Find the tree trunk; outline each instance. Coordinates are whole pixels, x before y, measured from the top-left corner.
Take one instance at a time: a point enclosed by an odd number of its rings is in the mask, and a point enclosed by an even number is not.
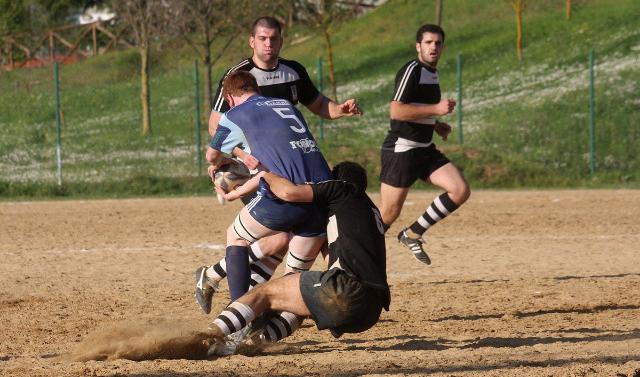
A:
[[[142,44],[139,48],[141,59],[141,97],[143,122],[142,133],[144,135],[148,135],[151,131],[150,107],[149,82],[149,48],[147,44]]]
[[[443,0],[436,0],[436,25],[441,26],[442,20],[442,14]]]
[[[204,63],[205,67],[204,88],[204,102],[207,106],[207,114],[212,109],[212,105],[211,101],[212,97],[212,66],[210,50],[208,48],[205,54]]]
[[[334,66],[332,49],[331,38],[330,33],[326,27],[324,30],[325,43],[326,43],[328,59],[329,69],[329,77],[331,85],[332,93],[332,100],[336,102],[338,101],[337,96],[337,87],[334,72]]]
[[[566,20],[570,20],[571,18],[571,0],[566,0]]]
[[[524,4],[524,0],[513,0],[514,12],[515,10],[517,24],[516,47],[518,60],[521,62],[523,58],[523,43],[522,38],[523,40],[522,12]]]

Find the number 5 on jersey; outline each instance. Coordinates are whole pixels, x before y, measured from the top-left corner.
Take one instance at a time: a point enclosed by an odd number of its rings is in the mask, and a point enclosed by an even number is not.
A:
[[[289,112],[293,111],[289,108],[284,107],[286,108],[272,108],[272,110],[276,112],[279,116],[285,119],[292,119],[301,127],[296,127],[290,124],[290,128],[294,131],[298,133],[305,133],[306,129],[304,123],[299,119],[295,113],[291,113],[287,114],[284,112]]]

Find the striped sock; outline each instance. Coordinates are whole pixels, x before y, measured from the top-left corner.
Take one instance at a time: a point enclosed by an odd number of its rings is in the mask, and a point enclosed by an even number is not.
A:
[[[227,276],[226,267],[226,259],[222,258],[221,260],[206,270],[206,277],[213,281],[218,282],[225,278]]]
[[[409,227],[414,233],[422,235],[431,226],[443,219],[459,207],[452,201],[447,193],[443,193],[435,199],[427,209],[428,210]]]
[[[247,305],[237,301],[230,304],[213,322],[225,335],[229,335],[238,331],[255,319],[255,312]]]
[[[226,259],[222,257],[222,259],[212,266],[206,270],[206,274],[209,279],[215,282],[219,282],[227,276],[227,272]],[[283,260],[280,258],[276,255],[276,256],[265,257],[264,254],[260,248],[258,242],[254,242],[254,243],[250,245],[249,255],[249,259],[252,264],[264,259],[268,259],[276,262],[275,265],[276,266]],[[258,281],[263,282],[269,279],[273,274],[271,271],[271,275],[264,280]],[[252,279],[253,281],[253,271],[252,273]],[[254,284],[252,282],[252,286],[259,283]],[[266,277],[266,274],[262,275]]]
[[[263,333],[265,341],[270,342],[275,342],[286,337],[291,335],[299,327],[302,322],[303,318],[289,312],[279,312],[270,318],[264,328]]]
[[[250,267],[251,271],[250,288],[251,289],[257,285],[265,282],[269,280],[273,275],[278,265],[282,262],[282,258],[277,255],[273,255],[251,263]]]

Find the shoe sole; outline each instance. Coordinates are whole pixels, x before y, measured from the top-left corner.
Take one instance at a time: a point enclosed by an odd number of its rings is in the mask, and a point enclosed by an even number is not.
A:
[[[212,305],[212,300],[208,299],[205,294],[205,289],[203,289],[203,284],[207,284],[205,283],[206,278],[205,274],[206,272],[206,268],[199,268],[196,272],[196,282],[197,282],[195,291],[194,295],[198,304],[205,314],[210,314]],[[212,291],[211,296],[214,295]]]
[[[416,251],[418,252],[413,252],[415,258],[419,261],[427,265],[431,265],[431,261],[428,255],[423,251]]]

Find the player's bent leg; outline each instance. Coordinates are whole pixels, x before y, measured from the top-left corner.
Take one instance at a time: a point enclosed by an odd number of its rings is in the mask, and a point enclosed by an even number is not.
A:
[[[470,188],[461,171],[452,163],[447,163],[432,173],[428,178],[428,179],[432,184],[445,190],[450,198],[458,207],[465,203],[470,196]]]
[[[383,222],[386,228],[390,227],[400,215],[404,202],[406,199],[409,189],[408,187],[395,187],[381,182],[380,197],[380,210]]]
[[[409,247],[417,258],[428,265],[428,257],[424,251],[423,246],[424,242],[423,235],[429,228],[445,218],[457,209],[462,204],[467,200],[470,194],[469,187],[461,172],[452,164],[452,163],[448,162],[435,171],[426,179],[436,186],[443,188],[446,192],[436,197],[426,210],[409,228],[404,230],[398,237],[401,242]]]
[[[250,214],[248,209],[245,206],[236,217],[233,223],[227,230],[227,245],[225,257],[226,259],[228,284],[231,298],[232,301],[236,300],[249,290],[251,277],[251,273],[249,261],[249,244],[255,242],[264,237],[279,233],[276,231],[272,230],[261,224]]]
[[[294,235],[289,243],[289,252],[287,256],[287,262],[285,270],[285,274],[293,272],[297,272],[308,271],[312,266],[320,251],[320,249],[326,240],[326,236],[320,236],[306,237]]]

